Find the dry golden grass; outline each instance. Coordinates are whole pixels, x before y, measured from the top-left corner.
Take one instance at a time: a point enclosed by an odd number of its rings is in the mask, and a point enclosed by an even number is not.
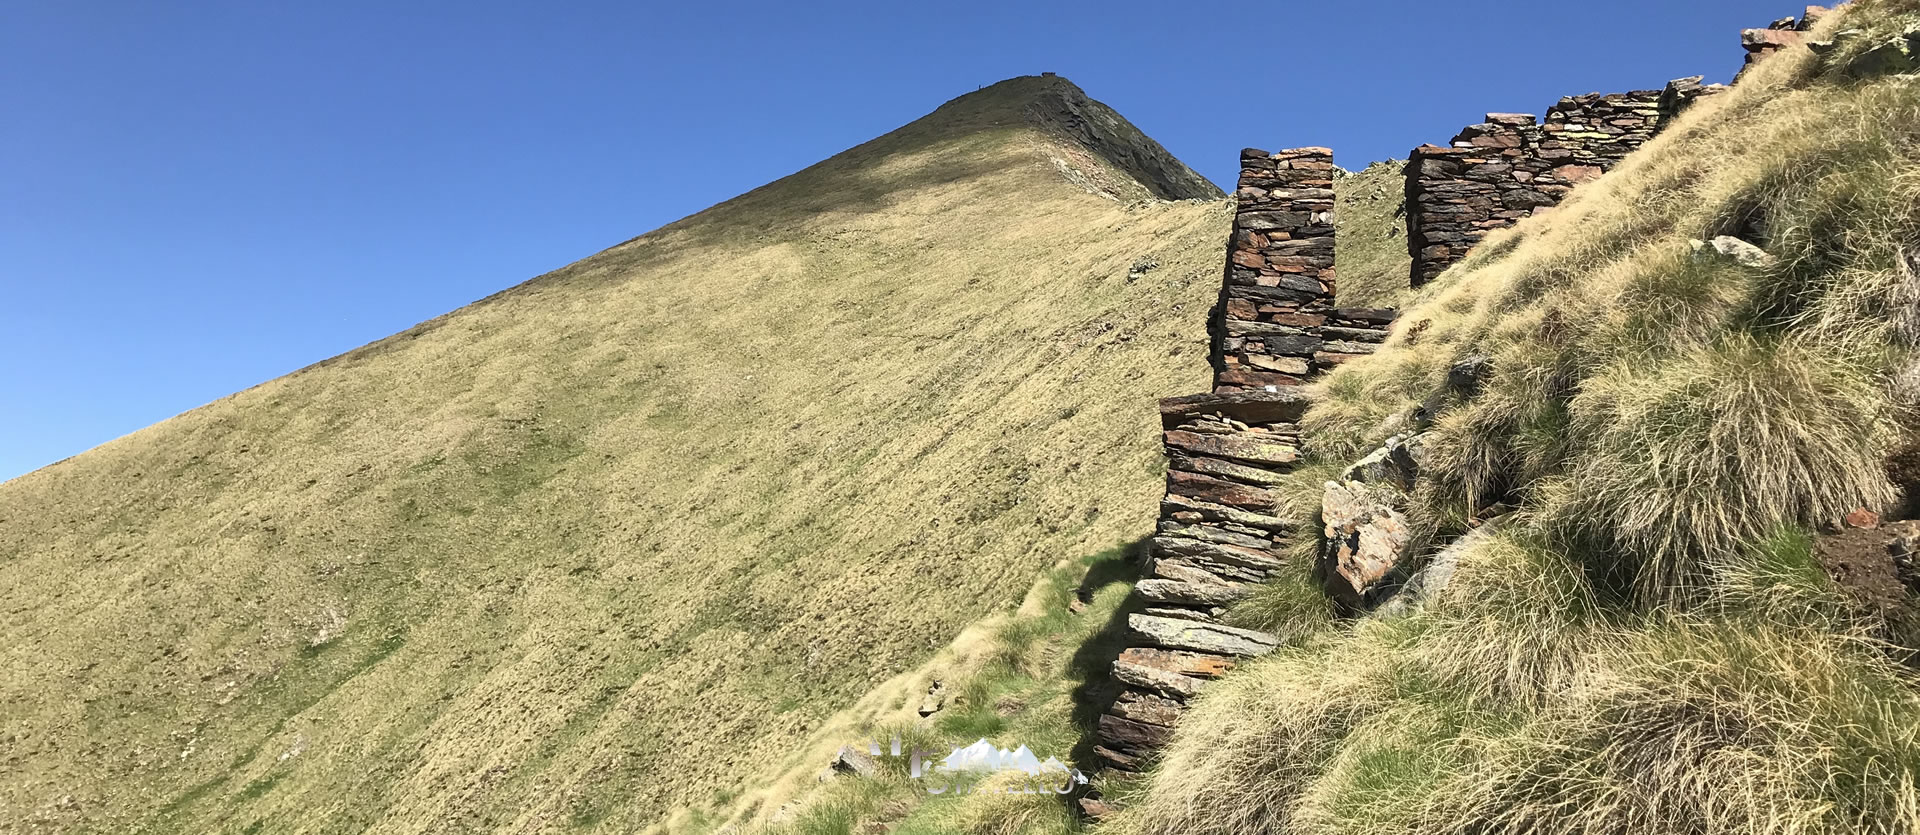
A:
[[[1391,160],[1372,163],[1359,171],[1340,175],[1336,182],[1337,239],[1337,302],[1343,307],[1399,308],[1411,294],[1410,283],[1411,260],[1405,233],[1405,161]]]
[[[780,770],[827,718],[885,680],[910,673],[970,623],[1013,604],[1046,567],[1145,535],[1161,488],[1152,399],[1205,386],[1204,318],[1215,295],[1227,220],[1222,202],[1124,203],[1087,191],[1063,175],[1125,197],[1145,190],[1028,112],[1061,82],[1021,79],[957,101],[922,121],[779,182],[368,347],[229,397],[0,487],[0,714],[5,717],[0,819],[99,831],[270,832],[629,831],[658,822],[672,807],[712,805]],[[1143,257],[1161,266],[1132,281],[1128,268]]]
[[[1172,835],[1208,833],[1532,833],[1910,833],[1920,826],[1920,694],[1911,675],[1840,619],[1783,620],[1738,593],[1756,578],[1727,583],[1714,618],[1659,612],[1631,616],[1596,604],[1578,567],[1538,545],[1497,535],[1466,555],[1456,581],[1441,598],[1406,618],[1362,621],[1340,636],[1265,658],[1222,682],[1187,716],[1149,791],[1102,831]],[[1771,596],[1794,584],[1799,600],[1841,611],[1841,598],[1820,580],[1772,578],[1763,583]]]

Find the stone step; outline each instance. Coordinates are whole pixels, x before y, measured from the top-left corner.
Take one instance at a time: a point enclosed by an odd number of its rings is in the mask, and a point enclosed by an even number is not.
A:
[[[1234,668],[1237,662],[1233,659],[1224,656],[1176,650],[1157,649],[1150,647],[1133,647],[1123,650],[1118,660],[1139,668],[1156,670],[1170,674],[1208,680],[1219,678]]]
[[[1190,524],[1183,524],[1175,520],[1162,519],[1159,529],[1159,534],[1260,550],[1271,550],[1275,544],[1263,535],[1243,533],[1204,523]]]
[[[1153,578],[1138,581],[1134,587],[1142,599],[1152,602],[1205,607],[1226,606],[1244,599],[1251,593],[1244,585],[1235,583],[1205,583]]]
[[[1295,529],[1299,525],[1293,520],[1282,516],[1244,510],[1202,500],[1175,495],[1167,495],[1162,499],[1161,517],[1184,522],[1224,522],[1281,533]]]
[[[1237,657],[1256,657],[1272,652],[1279,644],[1279,638],[1268,633],[1217,624],[1207,624],[1138,614],[1128,616],[1128,628],[1131,636],[1150,645],[1163,648]]]
[[[1185,705],[1177,701],[1153,694],[1126,690],[1116,701],[1111,713],[1125,719],[1143,724],[1172,727],[1185,711]]]
[[[1200,693],[1208,683],[1206,679],[1186,675],[1146,663],[1137,657],[1130,658],[1124,652],[1122,657],[1114,662],[1112,669],[1113,678],[1125,685],[1184,701]]]
[[[1167,474],[1168,494],[1226,505],[1264,514],[1270,513],[1277,508],[1281,500],[1278,495],[1265,489],[1219,478],[1170,469]]]
[[[1273,437],[1267,433],[1247,432],[1228,434],[1201,434],[1176,430],[1163,432],[1163,442],[1166,447],[1200,455],[1217,456],[1255,464],[1262,464],[1290,469],[1300,458],[1300,448],[1293,440]]]
[[[1283,389],[1275,392],[1258,391],[1221,394],[1210,393],[1163,399],[1158,403],[1164,426],[1173,429],[1181,418],[1207,414],[1220,414],[1251,424],[1286,422],[1296,423],[1313,401],[1306,392],[1295,389]]]
[[[1097,728],[1100,739],[1110,748],[1125,752],[1130,751],[1150,751],[1158,749],[1171,739],[1173,731],[1168,727],[1143,723],[1120,717],[1111,713],[1100,715]]]
[[[1174,536],[1160,535],[1149,540],[1149,554],[1156,559],[1188,558],[1267,571],[1278,569],[1284,565],[1284,560],[1269,550],[1248,548]]]
[[[1282,483],[1285,475],[1280,471],[1204,456],[1192,456],[1174,453],[1168,456],[1170,468],[1181,471],[1226,478],[1259,487],[1269,487]]]

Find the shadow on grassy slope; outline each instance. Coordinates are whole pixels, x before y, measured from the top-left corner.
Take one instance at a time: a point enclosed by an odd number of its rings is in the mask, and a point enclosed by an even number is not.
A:
[[[1128,617],[1145,606],[1138,595],[1130,591],[1109,614],[1105,624],[1081,643],[1074,653],[1068,666],[1070,677],[1077,682],[1072,691],[1073,705],[1072,721],[1081,736],[1072,749],[1072,760],[1086,770],[1096,767],[1097,759],[1092,751],[1099,717],[1119,694],[1121,687],[1111,676],[1112,665],[1125,648]],[[1120,583],[1130,589],[1139,577],[1147,556],[1148,539],[1143,539],[1129,546],[1118,555],[1093,563],[1076,593],[1078,599],[1090,601],[1103,589]]]
[[[871,737],[882,740],[898,734],[906,745],[943,753],[982,738],[1004,748],[1026,745],[1040,757],[1061,756],[1085,770],[1092,761],[1089,738],[1095,720],[1115,694],[1107,673],[1122,647],[1126,618],[1139,605],[1132,592],[1145,539],[1077,561],[1054,572],[1036,588],[1018,614],[987,636],[992,646],[981,665],[947,683],[954,693],[949,706],[925,722],[872,728]],[[883,826],[896,835],[987,835],[1078,831],[1081,825],[1063,794],[1004,793],[997,777],[969,793],[932,795],[892,764],[872,777],[840,776],[799,802],[791,820],[763,828],[765,835],[843,835]],[[1075,600],[1086,604],[1082,612],[1071,611]]]

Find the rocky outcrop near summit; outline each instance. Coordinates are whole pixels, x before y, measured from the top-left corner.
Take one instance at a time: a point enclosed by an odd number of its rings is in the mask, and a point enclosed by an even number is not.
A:
[[[1146,188],[1154,198],[1163,200],[1216,199],[1224,196],[1220,188],[1185,164],[1107,105],[1091,98],[1073,83],[1049,73],[1030,81],[1040,88],[1025,110],[1031,121],[1056,132],[1096,154]]]

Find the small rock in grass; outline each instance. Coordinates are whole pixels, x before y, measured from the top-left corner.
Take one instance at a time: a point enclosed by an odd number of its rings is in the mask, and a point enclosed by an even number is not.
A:
[[[1762,269],[1772,266],[1776,260],[1773,256],[1757,246],[1732,236],[1719,236],[1710,241],[1695,240],[1691,242],[1694,260],[1704,261],[1722,258],[1733,261],[1741,266],[1756,269]]]
[[[829,766],[832,773],[853,774],[864,777],[873,776],[879,772],[879,763],[875,757],[849,746],[842,746]]]

